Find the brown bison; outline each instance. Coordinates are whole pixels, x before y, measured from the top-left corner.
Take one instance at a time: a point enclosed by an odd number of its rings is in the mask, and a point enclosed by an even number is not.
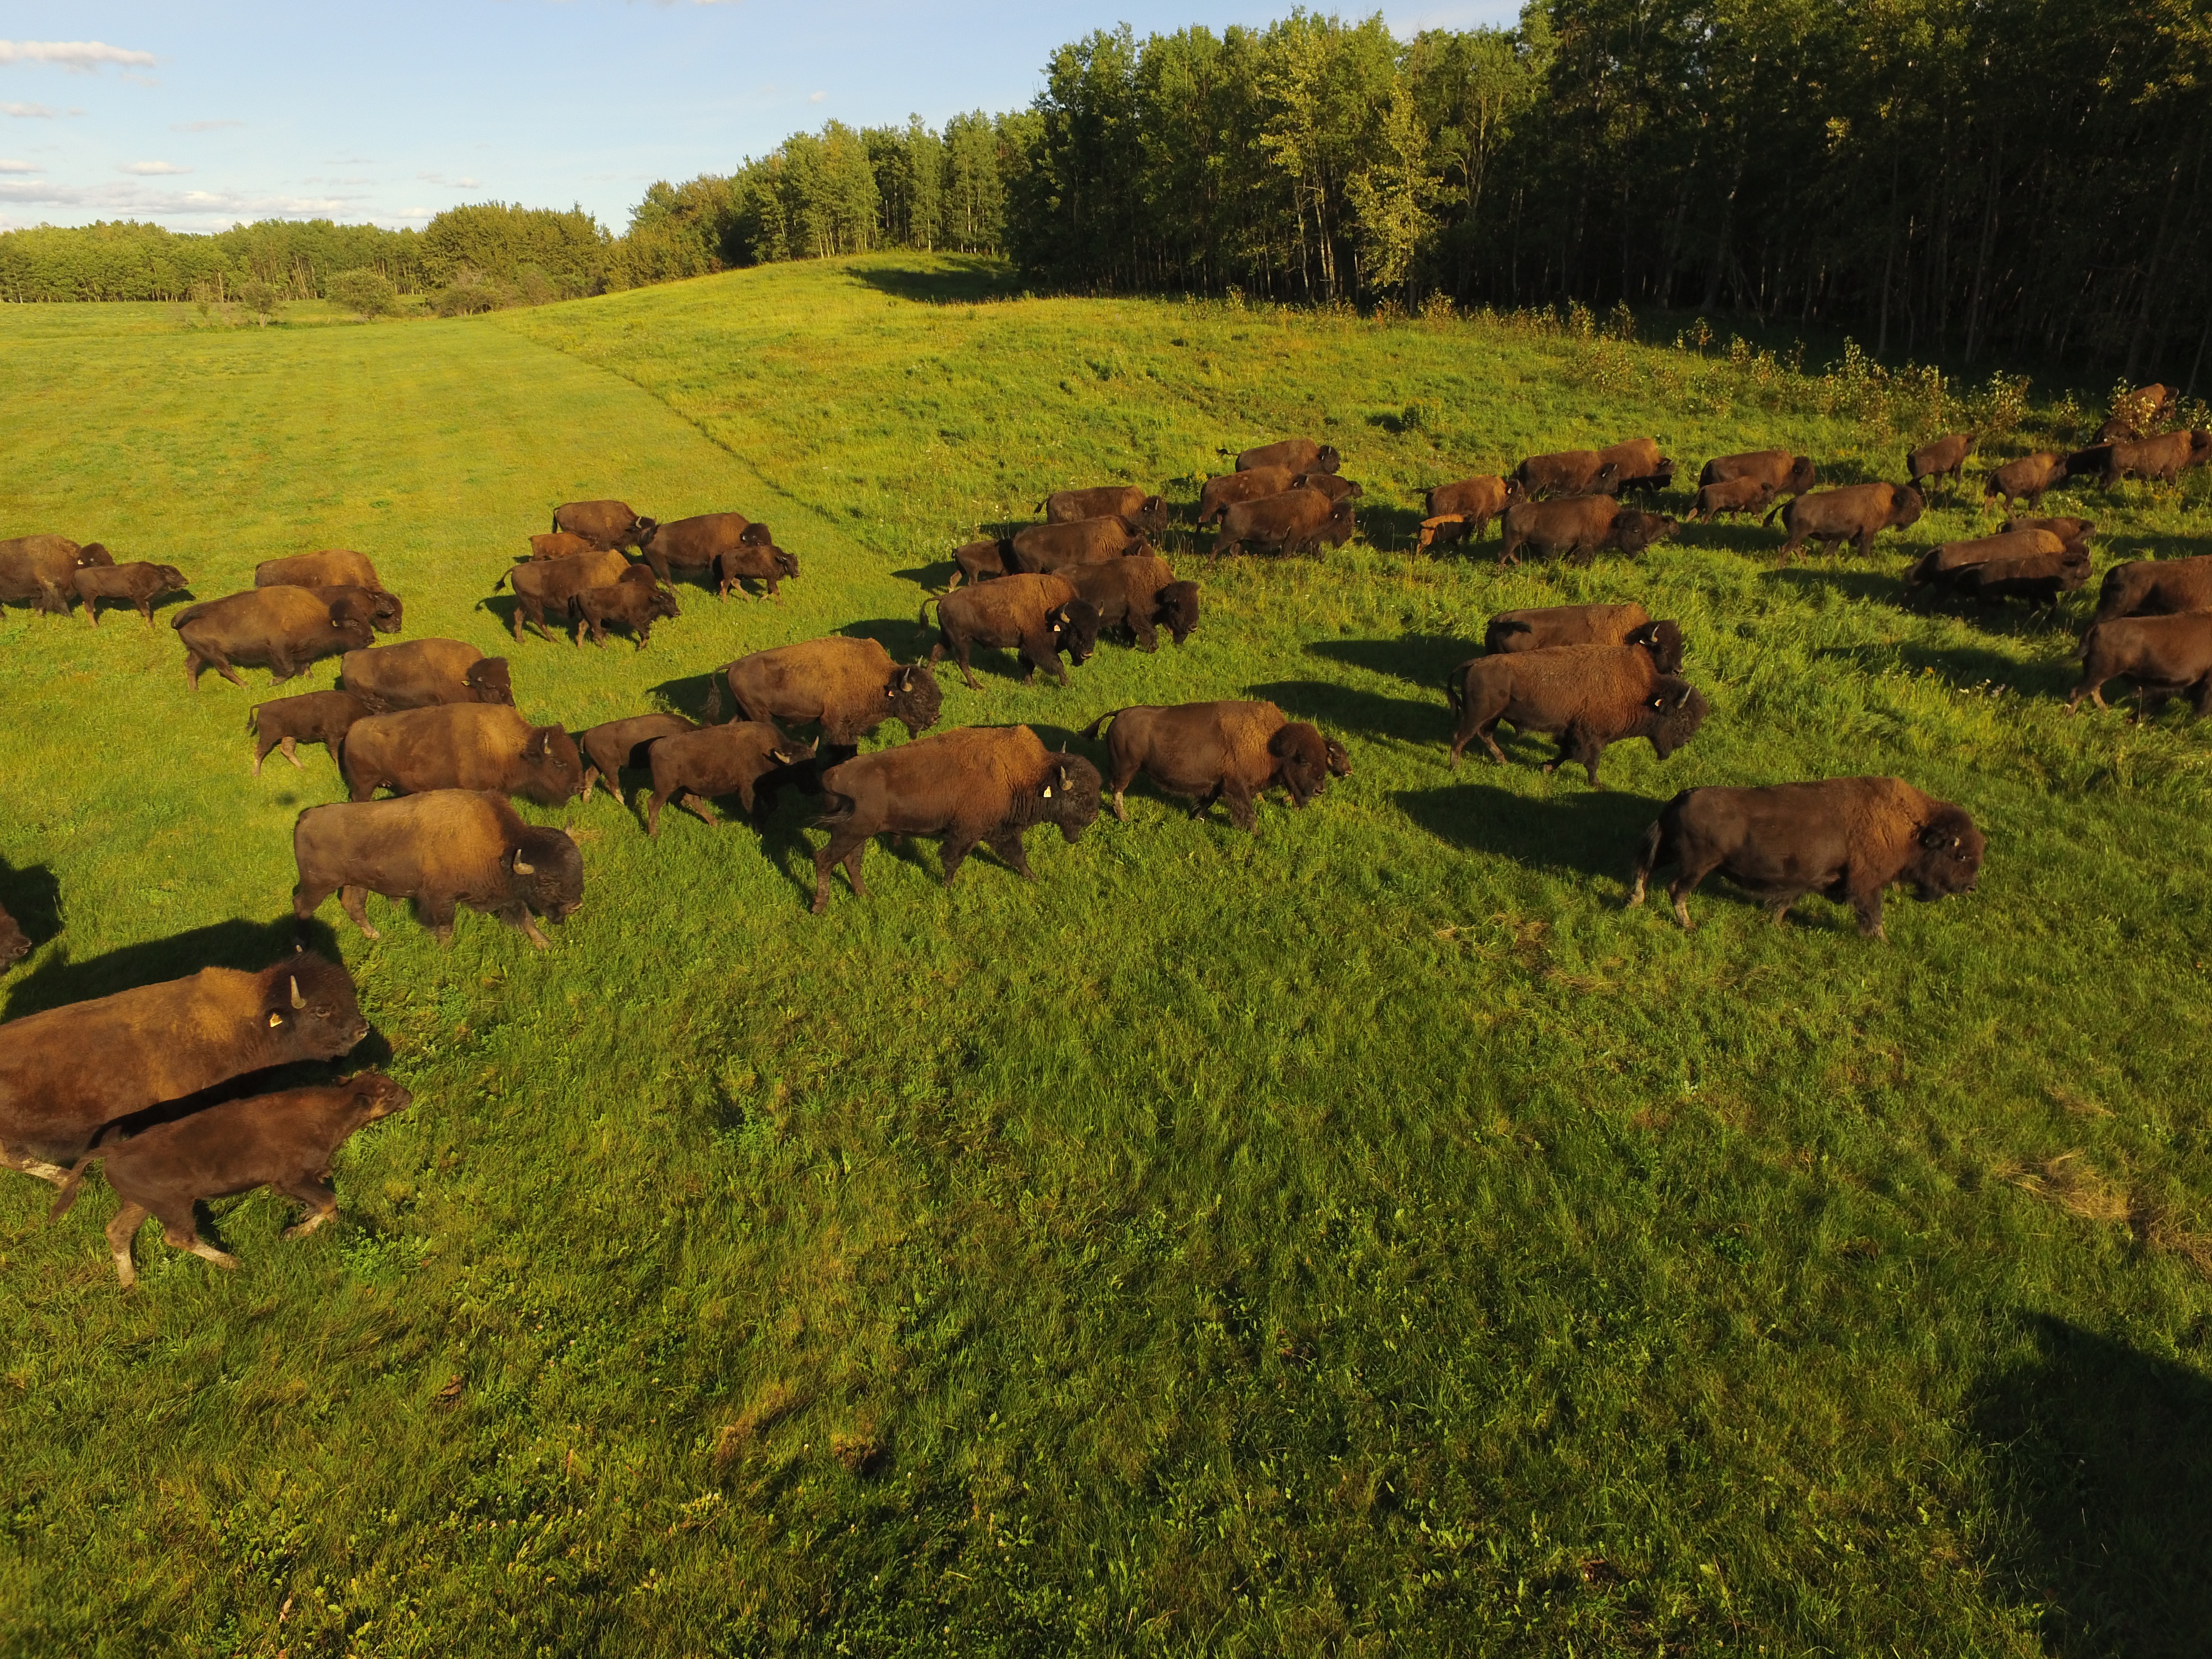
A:
[[[1077,563],[1097,562],[1148,550],[1148,544],[1127,520],[1118,516],[1030,526],[1015,533],[1002,545],[1012,550],[1012,559],[1002,558],[1009,570],[1045,574]]]
[[[1785,559],[1796,554],[1808,539],[1816,542],[1823,554],[1832,553],[1844,540],[1854,541],[1861,556],[1869,554],[1875,536],[1886,528],[1906,528],[1918,520],[1925,505],[1920,492],[1913,487],[1876,483],[1806,493],[1769,512],[1763,524],[1780,516],[1787,534],[1781,553]]]
[[[742,577],[764,580],[770,597],[775,597],[778,580],[798,575],[798,560],[775,545],[770,527],[734,512],[696,516],[657,526],[640,539],[641,554],[662,582],[672,584],[677,571],[687,571],[717,582],[718,598],[724,599]]]
[[[513,704],[510,670],[506,658],[486,658],[479,648],[459,641],[433,638],[347,653],[341,662],[340,680],[343,688],[362,698],[375,712],[460,702]]]
[[[1199,586],[1195,581],[1177,580],[1170,564],[1156,554],[1144,554],[1098,564],[1071,566],[1062,574],[1079,597],[1090,604],[1097,613],[1100,628],[1127,627],[1140,648],[1150,653],[1157,648],[1157,627],[1166,626],[1175,643],[1182,645],[1199,622]]]
[[[1987,560],[1945,573],[1938,581],[1954,595],[1987,606],[2011,598],[2027,600],[2033,608],[2049,610],[2062,593],[2075,592],[2085,585],[2092,570],[2087,553],[2062,547],[2055,550],[2040,550]]]
[[[828,909],[830,871],[842,861],[854,896],[866,896],[860,872],[867,842],[877,834],[943,838],[943,879],[949,885],[974,846],[985,844],[1024,878],[1033,878],[1022,840],[1025,830],[1040,823],[1054,823],[1070,845],[1096,820],[1100,808],[1101,776],[1088,759],[1048,750],[1028,726],[1002,728],[964,727],[848,760],[824,773],[822,782],[830,807],[818,823],[831,832],[829,842],[815,853],[817,886],[811,908],[818,915]]]
[[[1882,939],[1884,890],[1900,881],[1911,884],[1923,901],[1973,890],[1984,850],[1984,838],[1964,811],[1893,777],[1872,776],[1753,787],[1705,787],[1683,792],[1670,800],[1644,836],[1634,867],[1630,906],[1641,905],[1654,871],[1672,863],[1678,872],[1668,891],[1683,928],[1692,928],[1686,900],[1705,878],[1716,871],[1765,904],[1778,926],[1796,901],[1812,891],[1853,906],[1862,933]]]
[[[2111,417],[2102,424],[2095,437],[2099,444],[2138,440],[2150,435],[2175,411],[2177,389],[2156,383],[2126,393],[2116,400]]]
[[[574,615],[574,599],[586,588],[610,585],[619,580],[633,566],[620,550],[608,550],[513,567],[495,582],[495,590],[511,582],[517,602],[510,622],[514,638],[520,643],[526,619],[544,639],[554,638],[544,623],[549,614],[560,617],[565,624]]]
[[[188,578],[175,566],[134,561],[118,565],[83,567],[72,573],[72,583],[82,600],[88,622],[96,627],[98,603],[103,599],[130,604],[138,611],[149,629],[153,626],[153,606],[156,600],[170,593],[182,592],[189,586]]]
[[[649,643],[651,626],[655,620],[674,618],[681,614],[672,588],[661,583],[647,566],[634,566],[616,583],[585,587],[573,599],[577,644],[587,629],[595,646],[605,646],[607,624],[613,623],[627,628],[635,637],[636,648],[641,650]]]
[[[212,967],[192,975],[22,1017],[0,1025],[0,1164],[57,1182],[105,1125],[149,1108],[179,1101],[246,1074],[301,1061],[336,1060],[369,1033],[345,969],[312,954],[296,953],[258,974]]]
[[[661,738],[698,729],[696,723],[683,715],[671,713],[656,713],[602,723],[576,735],[585,759],[582,783],[582,799],[589,801],[595,781],[603,781],[618,801],[624,799],[619,775],[625,769],[646,769],[651,744]]]
[[[555,807],[580,793],[580,762],[574,740],[558,726],[534,726],[508,706],[459,702],[374,714],[356,722],[347,733],[340,752],[340,769],[353,801],[367,801],[382,787],[405,796],[438,789],[494,790]]]
[[[1341,465],[1339,452],[1333,447],[1308,439],[1287,439],[1247,449],[1237,454],[1235,467],[1239,472],[1272,466],[1285,466],[1297,473],[1336,473]]]
[[[1974,448],[1977,434],[1971,433],[1948,434],[1929,444],[1907,452],[1907,483],[1917,489],[1924,479],[1948,477],[1955,483],[1961,478],[1964,462]]]
[[[1048,524],[1070,523],[1098,518],[1121,517],[1138,533],[1149,537],[1164,536],[1168,527],[1167,509],[1161,495],[1147,494],[1138,485],[1098,487],[1059,491],[1049,495],[1044,504]]]
[[[1609,468],[1613,476],[1611,493],[1619,494],[1632,489],[1652,493],[1671,488],[1676,467],[1673,459],[1663,455],[1656,440],[1643,438],[1618,442],[1598,452],[1601,471]]]
[[[303,770],[305,765],[296,757],[295,745],[301,742],[322,744],[335,760],[346,732],[356,721],[378,710],[362,697],[345,690],[333,690],[303,694],[260,703],[249,709],[246,729],[258,735],[252,772],[258,777],[269,751],[280,747],[285,759]]]
[[[2082,680],[2069,693],[2066,703],[2070,713],[2086,694],[2100,710],[2108,707],[2101,695],[2106,683],[2122,676],[2134,680],[2138,689],[2137,722],[2157,713],[2176,694],[2190,696],[2198,715],[2212,712],[2212,612],[2191,611],[2179,614],[2124,617],[2094,623],[2086,632],[2078,653],[2084,663]]]
[[[1777,492],[1771,484],[1761,479],[1741,477],[1698,486],[1689,517],[1692,520],[1710,523],[1718,515],[1747,513],[1763,514],[1772,504]]]
[[[1485,650],[1491,654],[1522,653],[1568,645],[1640,646],[1650,652],[1656,666],[1664,673],[1676,672],[1682,664],[1685,645],[1678,623],[1670,620],[1653,621],[1640,604],[1547,606],[1503,612],[1492,617],[1486,630]]]
[[[971,583],[1008,574],[1018,568],[1014,562],[1011,542],[1005,538],[992,540],[978,540],[963,544],[954,551],[956,570],[947,588],[957,588],[964,579]]]
[[[0,908],[0,972],[4,972],[28,954],[33,948],[31,941],[20,925],[3,908]]]
[[[1330,776],[1347,776],[1352,768],[1344,748],[1307,722],[1291,722],[1273,702],[1225,701],[1176,706],[1132,706],[1102,716],[1083,732],[1091,740],[1109,720],[1108,788],[1115,817],[1126,821],[1125,790],[1140,771],[1161,791],[1194,800],[1190,817],[1201,817],[1216,799],[1224,800],[1234,824],[1248,831],[1257,831],[1255,804],[1269,787],[1281,786],[1297,809],[1325,792]]]
[[[1210,477],[1201,489],[1195,523],[1202,526],[1216,522],[1231,505],[1284,493],[1295,487],[1301,475],[1288,466],[1265,466]]]
[[[780,599],[779,582],[799,576],[799,563],[796,556],[773,544],[763,524],[754,526],[762,532],[762,540],[724,551],[718,558],[714,568],[718,599],[726,599],[731,591],[744,592],[742,584],[746,579],[763,582],[767,598]]]
[[[2212,554],[2172,560],[2127,562],[2110,568],[2104,578],[2094,621],[2100,623],[2124,617],[2177,614],[2212,611]]]
[[[1647,738],[1662,762],[1692,738],[1710,710],[1705,697],[1678,676],[1660,672],[1651,652],[1640,646],[1586,645],[1476,658],[1454,670],[1444,688],[1457,727],[1449,755],[1455,768],[1468,744],[1479,738],[1498,764],[1506,761],[1493,736],[1500,721],[1510,722],[1523,733],[1545,732],[1559,736],[1558,753],[1543,771],[1569,762],[1582,763],[1594,788],[1606,746],[1638,737]]]
[[[1953,587],[1960,572],[1993,560],[2012,559],[2029,555],[2061,555],[2065,550],[2059,538],[2046,532],[2031,530],[1995,534],[1942,544],[1921,556],[1905,573],[1905,597],[1910,599],[1928,586]]]
[[[1710,459],[1700,472],[1698,483],[1701,487],[1745,478],[1767,484],[1777,495],[1804,493],[1814,486],[1817,471],[1810,457],[1794,455],[1784,448],[1733,454]]]
[[[2055,452],[2037,452],[1993,468],[1984,479],[1984,500],[2002,496],[2008,511],[2017,501],[2025,501],[2032,510],[2045,493],[2066,477],[2066,457]]]
[[[555,509],[550,527],[555,532],[564,531],[586,539],[595,550],[610,550],[627,547],[641,550],[642,542],[656,527],[656,520],[635,514],[624,502],[611,500],[566,503]]]
[[[1492,520],[1502,515],[1512,503],[1523,498],[1524,492],[1517,478],[1510,479],[1498,475],[1481,475],[1431,488],[1425,494],[1424,520],[1450,517],[1463,521],[1462,530],[1447,539],[1456,540],[1462,536],[1480,539]]]
[[[254,586],[295,586],[311,587],[353,586],[381,591],[384,586],[370,559],[356,550],[332,550],[264,561],[256,566]]]
[[[1095,649],[1099,623],[1098,612],[1078,594],[1067,579],[1057,574],[1018,574],[981,586],[924,599],[921,611],[921,625],[927,628],[929,605],[937,605],[939,636],[930,649],[932,665],[949,653],[956,660],[969,689],[981,690],[973,675],[969,653],[975,645],[1015,648],[1025,666],[1021,680],[1027,684],[1039,667],[1048,667],[1063,687],[1068,680],[1059,654],[1064,649],[1076,666],[1086,662]]]
[[[2106,491],[2115,489],[2124,478],[2136,477],[2148,482],[2176,483],[2180,472],[2212,459],[2212,432],[2197,428],[2134,441],[2116,441],[2105,447],[2100,483]]]
[[[539,949],[549,944],[531,917],[533,909],[557,926],[575,911],[583,899],[582,866],[576,844],[564,830],[528,825],[501,793],[440,788],[394,799],[331,804],[307,809],[295,820],[294,845],[298,877],[293,905],[295,921],[303,925],[335,891],[344,912],[368,939],[380,937],[364,913],[366,894],[416,900],[418,917],[441,945],[450,942],[457,904],[499,917],[521,931]]]
[[[719,821],[706,810],[706,799],[736,793],[747,816],[765,819],[774,810],[777,774],[813,760],[816,748],[787,739],[773,724],[763,721],[736,721],[669,735],[652,744],[647,755],[653,784],[647,810],[647,834],[656,837],[662,807],[672,801],[712,827]]]
[[[404,601],[386,590],[343,585],[332,586],[297,590],[322,597],[328,601],[334,614],[350,615],[368,622],[375,633],[390,634],[400,631],[404,623]],[[276,592],[271,588],[255,591]]]
[[[1340,548],[1355,532],[1354,510],[1350,499],[1333,501],[1323,491],[1302,486],[1275,496],[1232,504],[1224,512],[1212,553],[1220,556],[1252,549],[1286,555],[1314,554],[1322,544]]]
[[[199,1239],[196,1226],[196,1203],[270,1187],[306,1206],[307,1214],[283,1235],[291,1240],[312,1233],[337,1214],[337,1194],[328,1183],[336,1153],[357,1128],[409,1107],[410,1091],[380,1073],[368,1071],[339,1085],[301,1088],[219,1104],[94,1148],[80,1158],[64,1182],[48,1219],[58,1218],[73,1206],[82,1176],[93,1162],[100,1160],[120,1207],[104,1230],[123,1290],[135,1286],[132,1242],[149,1213],[161,1223],[164,1242],[230,1271],[239,1267],[235,1258]]]
[[[0,542],[0,604],[29,600],[37,610],[66,615],[76,591],[73,574],[81,568],[112,565],[112,556],[101,544],[81,544],[58,535],[35,535]]]
[[[897,719],[915,738],[936,723],[941,710],[941,692],[929,661],[901,666],[877,641],[832,636],[761,651],[726,665],[715,675],[706,713],[709,720],[720,720],[720,687],[726,683],[740,717],[788,728],[818,721],[823,745],[833,750],[854,746],[888,719]]]
[[[1511,476],[1528,497],[1613,493],[1621,483],[1618,464],[1607,462],[1597,450],[1553,452],[1528,457],[1521,461]]]
[[[1597,550],[1613,548],[1632,558],[1674,533],[1678,526],[1671,518],[1623,508],[1609,495],[1589,495],[1516,502],[1504,514],[1499,557],[1502,564],[1516,564],[1524,547],[1547,557],[1563,557],[1577,565],[1588,565]]]
[[[278,683],[299,676],[313,661],[371,646],[374,626],[347,599],[364,590],[279,586],[256,589],[188,606],[170,619],[185,649],[187,682],[196,691],[202,669],[212,666],[234,685],[246,686],[235,668],[240,665],[266,665]]]
[[[531,562],[542,562],[599,550],[593,543],[585,538],[565,532],[556,531],[549,533],[532,535],[529,538]]]
[[[2097,527],[2095,522],[2077,517],[2008,517],[2000,527],[2002,532],[2008,533],[2034,530],[2045,531],[2057,537],[2066,548],[2086,554]]]

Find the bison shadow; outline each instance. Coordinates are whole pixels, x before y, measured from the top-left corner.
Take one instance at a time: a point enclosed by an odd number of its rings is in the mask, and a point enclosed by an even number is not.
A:
[[[1774,582],[1793,591],[1798,598],[1809,598],[1824,587],[1861,602],[1895,601],[1904,592],[1899,576],[1865,568],[1825,569],[1797,565],[1785,565],[1762,573],[1760,580]]]
[[[1301,680],[1267,683],[1245,687],[1245,696],[1274,702],[1291,718],[1309,721],[1327,731],[1347,731],[1441,748],[1450,741],[1452,726],[1449,713],[1441,701],[1417,702],[1325,682]]]
[[[1449,671],[1470,658],[1484,654],[1480,643],[1451,636],[1410,635],[1395,640],[1339,640],[1316,641],[1304,647],[1310,654],[1393,677],[1439,695]]]
[[[929,593],[940,593],[949,590],[952,580],[958,571],[957,561],[948,559],[927,564],[896,570],[890,574],[896,578],[912,580]]]
[[[1409,817],[1437,838],[1469,850],[1493,854],[1528,867],[1626,880],[1644,832],[1656,818],[1665,802],[1623,792],[1582,788],[1578,776],[1574,787],[1534,797],[1492,784],[1468,781],[1424,790],[1395,792],[1392,799]],[[1493,763],[1469,761],[1469,766]]]
[[[1720,520],[1692,524],[1683,520],[1671,541],[1674,545],[1701,550],[1721,550],[1753,560],[1774,556],[1784,538],[1778,527],[1761,527],[1756,520]]]
[[[653,709],[641,709],[639,713],[661,711],[678,713],[698,722],[708,723],[708,704],[720,681],[720,665],[714,670],[670,678],[646,689]],[[720,704],[723,720],[732,718],[734,712],[726,690]]]
[[[1877,675],[1894,666],[1913,675],[1932,674],[1957,690],[1977,691],[1990,685],[2006,686],[2023,694],[2061,697],[2079,679],[2070,663],[2023,663],[2000,653],[1966,647],[1932,647],[1910,643],[1897,646],[1824,647],[1814,652],[1816,657],[1838,658],[1851,663],[1863,672]]]
[[[923,623],[916,618],[872,618],[848,623],[835,630],[837,636],[871,640],[883,646],[897,662],[906,664],[926,659],[939,634],[934,623]],[[977,647],[979,656],[993,648]]]
[[[10,1018],[191,975],[210,966],[258,971],[293,954],[295,933],[290,914],[264,923],[237,919],[127,946],[81,961],[71,961],[65,946],[9,985],[5,1018]],[[310,950],[332,962],[343,961],[333,929],[318,919],[301,925],[297,935]]]
[[[1999,1532],[1999,1559],[2018,1601],[2041,1612],[2044,1639],[2052,1652],[2103,1652],[2141,1659],[2199,1653],[2212,1620],[2212,1384],[2194,1367],[2152,1356],[2058,1318],[2032,1319],[2033,1356],[1990,1373],[1978,1383],[1967,1419],[1984,1446],[2005,1511],[2022,1522]],[[2200,1314],[2185,1342],[2201,1350],[2209,1322]]]
[[[18,869],[0,859],[0,907],[8,912],[35,951],[61,933],[63,925],[59,880],[47,866],[37,865]]]
[[[941,255],[931,268],[920,268],[890,265],[870,265],[854,269],[848,273],[855,281],[891,297],[923,304],[973,304],[1010,297],[1022,291],[1016,273],[1002,261],[983,256]]]

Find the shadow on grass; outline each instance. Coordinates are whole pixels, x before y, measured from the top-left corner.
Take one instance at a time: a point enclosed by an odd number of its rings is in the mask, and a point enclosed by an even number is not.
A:
[[[914,581],[926,591],[933,593],[940,593],[947,590],[958,570],[957,561],[948,560],[896,570],[890,573],[895,578]]]
[[[1896,602],[1904,591],[1899,576],[1872,569],[1821,569],[1790,563],[1762,573],[1761,580],[1773,582],[1799,599],[1810,599],[1823,589],[1865,603]]]
[[[1983,1378],[1970,1413],[1973,1432],[1984,1443],[2008,1513],[2021,1518],[1997,1552],[2019,1601],[2041,1610],[2047,1652],[2161,1659],[2202,1653],[2212,1620],[2212,1384],[2193,1369],[2146,1354],[2057,1318],[2038,1317],[2033,1322],[2034,1357]]]
[[[1778,526],[1761,528],[1756,517],[1751,519],[1696,523],[1682,522],[1673,540],[1675,545],[1703,550],[1724,550],[1753,561],[1774,557],[1784,538]]]
[[[1401,679],[1440,700],[1446,674],[1458,665],[1483,653],[1481,641],[1443,635],[1410,635],[1390,640],[1340,640],[1316,641],[1304,647],[1310,654]]]
[[[1381,550],[1412,551],[1418,542],[1422,520],[1419,508],[1384,505],[1363,498],[1353,502],[1357,529],[1370,546]]]
[[[835,631],[838,636],[871,640],[883,646],[898,663],[908,664],[927,659],[939,632],[932,610],[930,623],[923,623],[915,617],[864,619],[845,623]],[[974,654],[980,656],[988,653],[991,647],[977,647]],[[957,675],[957,664],[951,664],[951,671]]]
[[[983,256],[937,256],[937,261],[926,269],[874,264],[855,268],[849,274],[858,283],[895,298],[926,304],[972,304],[1011,297],[1022,290],[1012,267],[1000,260]]]
[[[18,869],[0,860],[0,908],[10,915],[35,951],[63,931],[59,881],[49,867],[42,864]]]
[[[1437,744],[1440,752],[1450,741],[1452,727],[1449,712],[1438,699],[1425,702],[1390,696],[1326,682],[1299,680],[1260,684],[1245,688],[1244,696],[1273,702],[1292,719],[1308,720],[1328,733],[1352,732],[1419,744]]]
[[[678,713],[702,724],[709,723],[708,707],[710,696],[720,683],[723,664],[706,672],[680,676],[657,684],[647,689],[647,696],[653,708]],[[726,685],[722,689],[720,713],[724,720],[733,717],[734,711]]]
[[[1893,646],[1820,647],[1814,653],[1814,657],[1838,659],[1865,672],[1879,673],[1896,665],[1912,674],[1930,673],[1956,690],[1973,691],[1989,685],[2008,686],[2023,694],[2061,698],[2080,678],[2070,663],[2023,662],[1998,652],[1971,647],[1942,647],[1908,643]]]
[[[1396,792],[1392,799],[1411,818],[1440,839],[1463,848],[1503,856],[1527,867],[1627,879],[1643,833],[1657,816],[1664,801],[1612,790],[1591,791],[1577,777],[1550,795],[1530,797],[1486,782],[1469,780],[1425,790]]]

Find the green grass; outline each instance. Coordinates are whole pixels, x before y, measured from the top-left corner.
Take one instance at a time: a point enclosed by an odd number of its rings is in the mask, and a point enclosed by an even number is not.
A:
[[[225,331],[183,328],[168,307],[0,310],[5,534],[52,529],[185,567],[203,598],[244,586],[259,558],[331,544],[363,549],[408,600],[409,635],[505,640],[480,597],[559,500],[612,493],[661,518],[731,507],[766,520],[805,565],[781,605],[684,596],[649,648],[509,647],[520,706],[573,726],[702,696],[707,671],[739,653],[858,624],[908,653],[954,543],[1066,484],[1133,477],[1187,501],[1223,447],[1316,431],[1366,486],[1364,540],[1320,561],[1204,567],[1206,621],[1184,650],[1105,647],[1064,692],[979,662],[980,695],[946,675],[946,724],[1027,720],[1054,741],[1121,703],[1260,694],[1340,735],[1357,769],[1305,813],[1268,805],[1255,839],[1141,792],[1073,848],[1036,836],[1033,886],[984,855],[944,890],[933,850],[870,852],[871,896],[808,916],[810,804],[793,798],[765,833],[672,817],[653,843],[613,800],[583,806],[587,903],[543,954],[492,920],[465,916],[450,951],[374,900],[384,942],[336,936],[415,1109],[361,1135],[337,1164],[343,1223],[295,1246],[268,1194],[213,1206],[237,1275],[141,1240],[142,1287],[119,1297],[100,1239],[104,1187],[50,1228],[43,1185],[0,1182],[0,1649],[13,1654],[1389,1653],[2185,1654],[2212,1613],[2208,975],[2208,731],[2060,712],[2072,635],[2063,624],[1900,610],[1903,557],[1977,521],[1962,499],[1875,556],[1774,568],[1775,532],[1730,527],[1576,572],[1407,553],[1419,487],[1539,449],[1651,431],[1681,460],[1777,441],[1813,452],[1833,477],[1894,475],[1905,435],[1695,359],[1469,324],[1389,325],[1172,303],[1004,298],[988,267],[908,257],[775,268],[489,319]],[[9,1015],[282,948],[295,812],[342,793],[327,757],[247,776],[246,696],[214,679],[189,694],[171,630],[25,617],[0,623],[0,896],[44,940],[0,988]],[[1817,899],[1784,931],[1717,882],[1692,901],[1700,932],[1621,905],[1635,836],[1680,787],[1887,770],[1969,806],[1991,840],[1978,894],[1891,909],[1887,947]],[[1713,719],[1664,767],[1640,744],[1607,757],[1605,793],[1516,763],[1447,772],[1441,676],[1500,607],[1622,596],[1682,621]],[[2088,502],[2111,557],[2202,549],[2208,478]]]

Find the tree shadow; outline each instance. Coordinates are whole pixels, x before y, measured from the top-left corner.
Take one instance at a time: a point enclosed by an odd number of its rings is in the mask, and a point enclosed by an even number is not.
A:
[[[1492,784],[1470,781],[1394,793],[1394,800],[1410,817],[1440,839],[1467,849],[1496,854],[1526,866],[1627,880],[1642,834],[1656,817],[1664,800],[1612,790],[1591,791],[1577,782],[1548,796],[1530,797]]]
[[[50,868],[43,864],[17,868],[0,859],[0,909],[6,909],[35,951],[61,933],[63,924],[59,881]]]
[[[1982,1379],[1969,1412],[1973,1432],[1984,1443],[2008,1510],[2022,1522],[2005,1534],[1998,1553],[2020,1601],[2041,1610],[2048,1652],[2151,1659],[2201,1654],[2212,1626],[2212,1382],[2195,1369],[2145,1354],[2060,1319],[2039,1316],[2031,1322],[2035,1356]]]
[[[848,273],[856,282],[892,297],[923,304],[973,304],[1012,297],[1022,291],[1017,273],[1003,260],[982,255],[939,255],[927,268],[872,264],[854,268]]]
[[[343,960],[332,927],[316,919],[300,925],[297,933],[289,913],[265,923],[237,919],[118,949],[82,961],[71,961],[65,945],[27,974],[9,981],[5,1018],[10,1018],[191,975],[210,966],[258,971],[293,954],[295,937],[310,951],[337,963]]]
[[[1453,730],[1449,713],[1440,698],[1421,702],[1325,682],[1299,680],[1267,683],[1245,687],[1244,696],[1273,702],[1292,718],[1310,721],[1325,731],[1349,731],[1419,744],[1449,745]]]

